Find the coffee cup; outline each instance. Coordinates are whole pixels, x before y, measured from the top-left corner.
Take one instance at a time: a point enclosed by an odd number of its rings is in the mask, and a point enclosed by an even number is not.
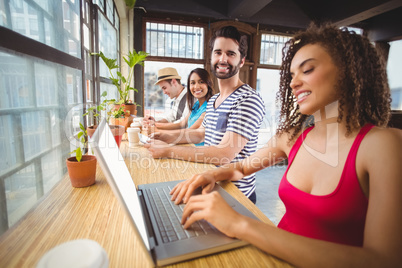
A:
[[[129,147],[133,147],[138,146],[139,142],[139,138],[138,133],[142,132],[141,131],[140,128],[136,127],[131,127],[127,128],[127,134],[129,143]]]
[[[44,254],[37,264],[36,268],[50,268],[54,267],[65,268],[77,267],[100,268],[106,268],[109,266],[109,262],[107,254],[105,250],[95,241],[88,239],[77,239],[79,240],[74,240],[63,243],[53,248]]]
[[[137,121],[133,121],[135,122],[131,123],[130,127],[135,128],[140,128],[138,129],[142,130],[142,126],[141,122]]]

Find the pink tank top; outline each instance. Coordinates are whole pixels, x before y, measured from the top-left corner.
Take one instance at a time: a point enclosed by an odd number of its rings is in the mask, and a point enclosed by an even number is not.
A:
[[[335,190],[330,194],[321,196],[311,195],[296,188],[287,181],[287,173],[305,137],[313,127],[306,129],[299,137],[289,153],[288,162],[288,167],[283,177],[279,186],[279,195],[286,208],[286,212],[279,224],[278,227],[293,233],[312,238],[333,242],[357,246],[363,246],[363,235],[368,204],[368,200],[362,191],[358,180],[355,167],[356,159],[356,155],[361,142],[369,130],[375,126],[368,124],[363,127],[357,135],[348,155],[345,164],[339,183]]]

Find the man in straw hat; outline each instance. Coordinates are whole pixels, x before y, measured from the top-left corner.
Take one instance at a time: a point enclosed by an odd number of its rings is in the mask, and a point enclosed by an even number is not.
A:
[[[211,70],[218,79],[220,92],[209,99],[203,123],[198,129],[182,129],[174,134],[160,133],[154,133],[155,140],[145,146],[150,152],[154,158],[173,158],[196,162],[203,162],[218,165],[241,161],[256,151],[259,130],[265,114],[264,104],[260,95],[248,85],[241,81],[239,75],[240,68],[244,65],[247,52],[247,40],[234,26],[228,26],[220,29],[214,34],[210,42],[211,54]],[[253,202],[256,203],[255,184],[255,173],[232,182]],[[173,192],[175,200],[179,203],[187,189],[194,189],[191,187],[198,184],[196,175],[183,183],[178,185]],[[205,146],[194,147],[190,146],[173,146],[165,144],[196,143],[205,141]]]
[[[189,112],[186,95],[187,91],[181,83],[180,80],[181,78],[178,74],[177,69],[170,67],[166,67],[158,71],[157,82],[154,84],[159,86],[163,91],[171,100],[170,107],[169,111],[164,114],[163,118],[157,121],[162,123],[179,122],[181,119],[186,117]],[[149,117],[144,118],[144,123],[152,126],[156,119],[151,116],[147,116]]]

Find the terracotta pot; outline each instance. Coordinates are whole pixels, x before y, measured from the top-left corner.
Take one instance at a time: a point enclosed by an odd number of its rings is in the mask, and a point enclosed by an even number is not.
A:
[[[95,125],[87,127],[86,131],[87,130],[88,137],[89,135],[90,139],[95,132],[98,126],[99,125]]]
[[[118,146],[119,148],[120,146],[123,134],[125,133],[125,127],[120,125],[109,125],[109,126],[114,137]]]
[[[137,113],[137,105],[132,103],[126,103],[125,106],[126,108],[125,109],[130,112],[130,115],[136,115]]]
[[[96,172],[96,167],[97,161],[95,156],[91,155],[83,155],[80,162],[77,161],[75,157],[71,157],[66,160],[66,164],[67,166],[68,172],[72,186],[77,188],[86,187],[95,184]]]
[[[126,105],[124,104],[125,117],[130,116],[130,112]],[[120,108],[121,104],[114,104],[114,109],[113,107],[112,111],[117,110]]]
[[[133,121],[133,117],[129,116],[122,118],[115,118],[111,117],[109,121],[110,125],[119,125],[124,126],[124,131],[126,131],[129,126],[130,126]]]

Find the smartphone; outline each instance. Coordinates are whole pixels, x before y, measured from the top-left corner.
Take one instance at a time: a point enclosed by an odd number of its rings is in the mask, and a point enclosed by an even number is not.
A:
[[[138,133],[139,139],[141,142],[145,144],[149,142],[150,140],[150,138],[140,133]]]

